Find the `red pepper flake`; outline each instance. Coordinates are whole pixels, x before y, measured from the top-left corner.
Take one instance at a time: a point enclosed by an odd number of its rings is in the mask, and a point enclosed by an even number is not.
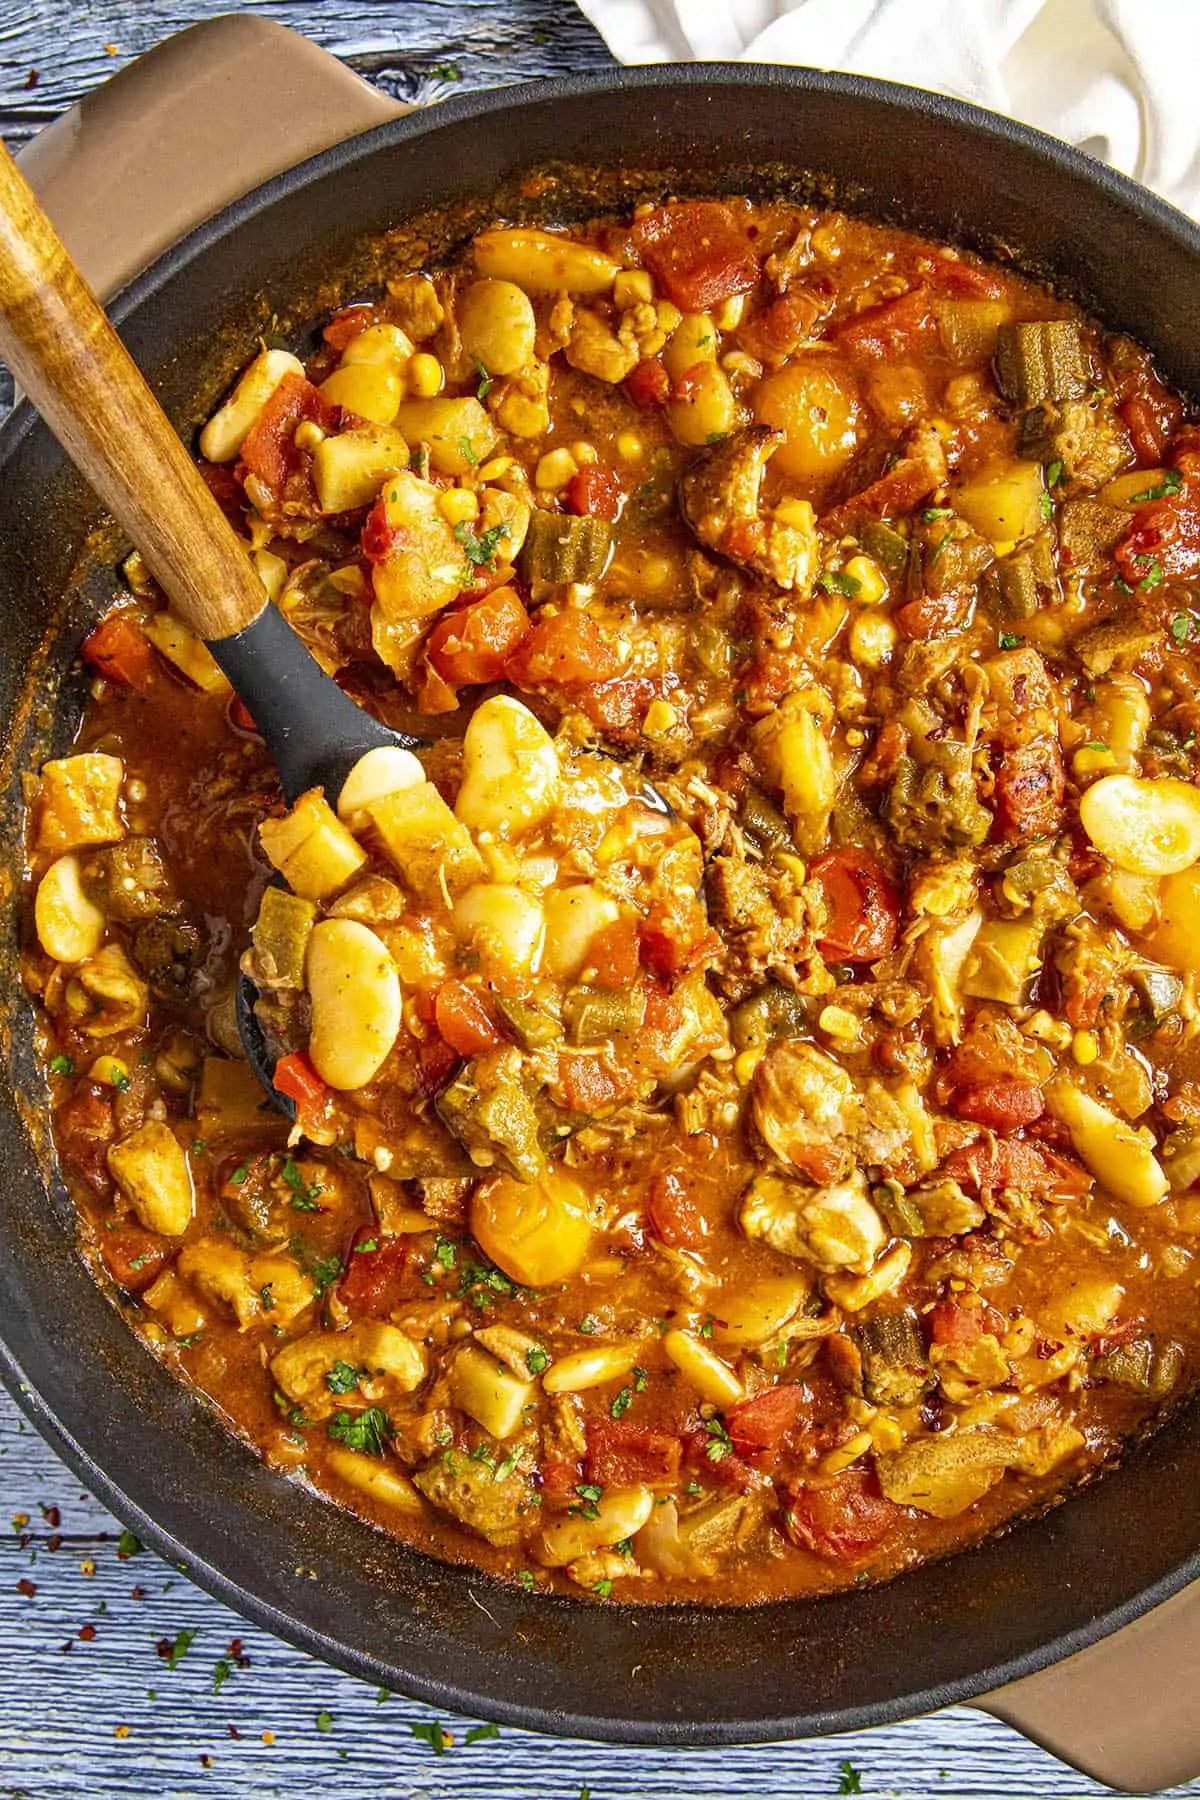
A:
[[[23,85],[26,90],[31,90],[37,87],[40,79],[39,71],[35,68],[31,68],[28,72]]]
[[[97,1635],[97,1629],[95,1625],[89,1623],[80,1628],[78,1635],[79,1641],[87,1643],[94,1641]]]
[[[24,1577],[19,1579],[16,1585],[19,1593],[28,1598],[33,1598],[37,1592],[37,1587],[35,1583],[29,1579]]]
[[[230,1724],[227,1729],[231,1739],[235,1740],[239,1740],[241,1736],[240,1732],[236,1726]]]
[[[60,1651],[64,1653],[70,1652],[74,1646],[74,1639],[69,1639],[60,1646]]]
[[[47,1550],[53,1552],[57,1551],[61,1546],[63,1541],[61,1535],[53,1533],[47,1541],[46,1546]]]
[[[130,1591],[130,1598],[137,1600],[141,1600],[145,1598],[146,1590],[141,1585],[136,1585]]]
[[[61,1524],[61,1512],[57,1505],[43,1506],[41,1508],[43,1520],[52,1528],[57,1529]]]

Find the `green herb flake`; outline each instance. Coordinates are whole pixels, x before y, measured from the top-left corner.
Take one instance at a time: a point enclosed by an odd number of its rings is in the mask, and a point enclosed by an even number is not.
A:
[[[330,1438],[361,1454],[377,1457],[383,1457],[387,1440],[392,1434],[391,1423],[385,1411],[379,1407],[371,1407],[356,1416],[341,1410],[328,1422],[327,1433]]]
[[[532,1571],[524,1569],[517,1572],[516,1579],[519,1586],[526,1591],[532,1591],[536,1584],[536,1579]]]
[[[129,1091],[131,1084],[130,1077],[126,1074],[120,1071],[114,1071],[112,1078],[113,1085],[118,1092],[123,1094]]]
[[[1113,584],[1118,591],[1127,596],[1132,595],[1134,590],[1130,584],[1120,577],[1116,577]]]
[[[635,1366],[633,1370],[635,1393],[641,1393],[646,1390],[649,1380],[648,1372],[640,1366]]]
[[[705,1422],[705,1430],[708,1441],[705,1447],[707,1459],[717,1464],[733,1453],[734,1446],[723,1419],[718,1415]]]
[[[476,392],[476,396],[480,403],[484,402],[494,383],[492,378],[481,358],[475,357],[475,365],[480,377],[479,383]]]
[[[1061,459],[1055,459],[1046,466],[1045,473],[1045,478],[1048,489],[1058,485],[1062,478],[1064,465]]]
[[[127,1559],[141,1553],[143,1546],[135,1534],[130,1529],[126,1528],[121,1531],[118,1541],[117,1552],[120,1558]]]
[[[469,438],[464,435],[455,439],[456,447],[463,458],[472,468],[477,466],[479,459],[474,451]]]
[[[1173,497],[1181,491],[1183,484],[1183,477],[1180,470],[1172,468],[1165,471],[1162,482],[1131,497],[1125,504],[1133,507]]]
[[[259,1291],[262,1308],[265,1313],[275,1310],[275,1301],[272,1289],[272,1284],[268,1282],[261,1285]]]
[[[1185,613],[1180,613],[1175,615],[1170,624],[1170,634],[1176,644],[1182,645],[1189,639],[1192,633],[1193,622],[1191,616]]]
[[[633,1400],[633,1389],[627,1386],[621,1389],[613,1399],[610,1405],[610,1416],[615,1420],[621,1419],[628,1410]]]
[[[589,1520],[598,1518],[598,1504],[603,1495],[603,1487],[597,1484],[583,1483],[575,1485],[575,1491],[580,1497],[580,1502],[568,1507],[568,1512]]]
[[[431,1722],[416,1721],[411,1723],[409,1728],[412,1737],[427,1744],[438,1757],[444,1755],[449,1747],[441,1722],[436,1720]]]
[[[48,1065],[51,1073],[63,1077],[68,1077],[74,1074],[75,1066],[73,1059],[66,1055],[60,1053],[53,1058]]]
[[[174,1671],[185,1655],[198,1634],[195,1629],[184,1628],[178,1632],[168,1651],[165,1659],[170,1670]]]
[[[302,1173],[293,1158],[289,1156],[284,1162],[281,1172],[282,1179],[291,1192],[291,1205],[297,1210],[315,1212],[322,1211],[316,1202],[323,1189],[320,1184],[315,1183],[311,1186],[305,1183]]]
[[[1043,491],[1039,496],[1039,510],[1042,520],[1047,523],[1052,520],[1054,513],[1054,504],[1051,494],[1047,491]]]
[[[316,1259],[309,1271],[316,1287],[318,1297],[322,1296],[330,1286],[338,1280],[344,1271],[340,1258],[335,1255]]]
[[[843,571],[825,571],[818,578],[816,584],[817,588],[827,593],[835,593],[847,598],[854,598],[860,593],[861,581]]]
[[[533,1377],[541,1374],[550,1366],[551,1358],[548,1351],[540,1346],[534,1346],[525,1353],[525,1362],[529,1372]]]
[[[952,531],[947,531],[933,549],[929,560],[931,566],[937,563],[953,537]]]
[[[470,1727],[465,1733],[464,1742],[468,1746],[481,1742],[493,1740],[500,1736],[500,1728],[494,1721]]]
[[[841,1796],[863,1794],[862,1778],[857,1768],[846,1758],[839,1763],[839,1782],[835,1793]]]
[[[592,1591],[596,1593],[599,1597],[607,1599],[612,1595],[613,1583],[611,1579],[604,1578],[594,1582]]]
[[[229,1659],[221,1658],[216,1661],[213,1669],[212,1688],[213,1694],[218,1694],[225,1683],[230,1677],[232,1669]]]
[[[1020,635],[1002,631],[998,636],[998,645],[1001,650],[1012,650],[1018,648],[1023,641]]]
[[[579,1332],[585,1335],[594,1335],[600,1333],[603,1329],[601,1321],[593,1314],[589,1313],[579,1320],[578,1328]]]
[[[501,1483],[507,1480],[517,1469],[522,1461],[523,1447],[518,1447],[497,1464],[493,1473],[493,1480],[497,1483]]]
[[[190,1349],[202,1342],[204,1336],[203,1332],[198,1332],[176,1339],[177,1347],[183,1349]]]
[[[359,1386],[359,1371],[344,1360],[337,1360],[326,1373],[325,1379],[326,1385],[330,1392],[341,1395],[356,1391]]]
[[[462,547],[469,563],[474,568],[495,569],[500,540],[509,535],[508,527],[503,522],[476,535],[468,522],[462,521],[454,526],[454,536]]]
[[[228,1178],[230,1185],[239,1186],[243,1185],[249,1177],[249,1164],[241,1164],[233,1170]]]
[[[323,1709],[317,1713],[315,1722],[317,1731],[325,1735],[333,1731],[333,1718],[329,1710]]]
[[[455,83],[464,79],[461,71],[454,63],[444,62],[436,65],[430,70],[431,78],[446,82]]]
[[[1091,740],[1082,745],[1082,749],[1099,752],[1105,752],[1109,751],[1110,747],[1107,743],[1099,740]]]
[[[204,1154],[208,1147],[206,1138],[197,1138],[193,1140],[191,1148],[193,1154],[198,1156]]]
[[[356,1242],[353,1248],[355,1254],[370,1253],[380,1250],[379,1240],[373,1236]]]
[[[1157,558],[1149,558],[1137,557],[1139,564],[1148,564],[1145,574],[1137,584],[1139,591],[1148,591],[1154,589],[1163,582],[1164,576],[1162,566]]]

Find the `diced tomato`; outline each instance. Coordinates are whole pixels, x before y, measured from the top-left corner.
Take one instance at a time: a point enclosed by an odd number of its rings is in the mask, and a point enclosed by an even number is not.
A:
[[[361,554],[373,565],[382,564],[388,560],[403,534],[388,518],[385,498],[381,495],[368,514],[363,524],[360,539]]]
[[[338,1295],[352,1313],[360,1317],[379,1317],[388,1312],[400,1302],[410,1254],[410,1243],[406,1237],[381,1238],[375,1230],[364,1229],[358,1233],[345,1262],[345,1271],[338,1284]],[[373,1243],[375,1248],[361,1247]]]
[[[1031,1123],[1041,1116],[1045,1108],[1041,1090],[1036,1084],[1014,1080],[999,1080],[970,1085],[959,1089],[951,1101],[955,1112],[962,1118],[996,1131],[1009,1132]]]
[[[715,931],[709,927],[702,907],[692,894],[677,894],[670,903],[655,900],[648,911],[640,931],[640,954],[643,965],[661,980],[669,982],[688,973],[720,952],[721,942]]]
[[[823,854],[812,863],[810,874],[822,887],[828,913],[824,934],[818,943],[824,955],[851,962],[872,962],[890,953],[897,944],[900,921],[899,893],[876,860],[866,853],[851,847]]]
[[[102,1259],[116,1284],[130,1293],[139,1293],[151,1284],[161,1269],[170,1252],[169,1244],[155,1234],[131,1224],[104,1231],[100,1247]]]
[[[452,979],[442,984],[436,994],[435,1011],[437,1029],[449,1045],[461,1056],[470,1058],[501,1047],[506,1040],[479,991],[462,981]]]
[[[548,1457],[543,1463],[538,1474],[538,1484],[545,1506],[552,1510],[565,1510],[569,1505],[579,1503],[577,1488],[583,1481],[583,1471],[580,1462]]]
[[[798,1142],[791,1145],[789,1153],[790,1161],[809,1179],[817,1184],[826,1185],[834,1181],[844,1172],[846,1154],[835,1145],[815,1143],[807,1145]]]
[[[107,1162],[107,1151],[116,1131],[112,1092],[87,1083],[77,1082],[74,1091],[56,1112],[56,1134],[60,1151],[69,1161],[70,1166],[94,1192],[103,1197],[111,1191],[112,1181]]]
[[[312,421],[328,431],[335,422],[335,411],[317,389],[302,376],[289,372],[280,381],[242,444],[240,455],[245,468],[259,478],[276,496],[282,491],[290,473],[299,466],[301,455],[292,442],[296,429],[303,421]]]
[[[239,697],[234,694],[229,701],[227,707],[227,716],[232,727],[239,731],[257,733],[257,726],[248,709]]]
[[[620,659],[616,648],[590,614],[578,609],[569,609],[550,616],[541,616],[508,662],[506,672],[510,680],[523,688],[607,681],[617,672]]]
[[[437,1092],[460,1061],[459,1053],[438,1033],[423,1040],[419,1045],[417,1055],[419,1085],[422,1095],[427,1096]]]
[[[998,829],[1004,838],[1021,838],[1049,836],[1058,830],[1062,819],[1062,808],[1065,791],[1065,774],[1060,746],[1056,739],[1042,738],[1003,750],[994,778],[995,816]]]
[[[764,1450],[777,1450],[787,1435],[803,1421],[807,1423],[812,1415],[813,1395],[804,1383],[784,1383],[734,1407],[726,1416],[726,1426],[738,1454],[748,1457]]]
[[[349,344],[364,331],[377,322],[376,308],[370,304],[358,303],[344,308],[335,314],[324,327],[322,332],[323,340],[341,353]]]
[[[716,202],[686,202],[657,209],[637,223],[632,235],[644,260],[653,272],[668,298],[685,312],[704,312],[755,286],[760,278],[760,263],[753,246],[728,207]]]
[[[573,696],[580,708],[604,735],[630,737],[639,734],[648,708],[655,699],[664,697],[662,679],[646,676],[581,684],[574,690]]]
[[[895,623],[904,636],[920,641],[947,634],[964,626],[970,615],[973,602],[973,591],[967,587],[953,588],[941,594],[923,594],[899,607],[894,614]]]
[[[1148,468],[1160,466],[1166,455],[1172,433],[1179,420],[1178,402],[1163,390],[1164,396],[1171,406],[1157,404],[1154,398],[1145,394],[1134,394],[1117,408],[1129,432],[1139,465]]]
[[[611,991],[623,991],[634,987],[639,971],[639,928],[637,919],[632,915],[626,915],[601,928],[588,946],[587,959],[592,985]]]
[[[567,1110],[587,1114],[600,1112],[628,1097],[631,1091],[630,1077],[598,1058],[562,1050],[557,1057],[557,1085]]]
[[[246,495],[235,473],[235,464],[216,464],[201,460],[197,463],[198,470],[223,513],[236,528],[244,529],[246,506]]]
[[[937,1302],[924,1317],[931,1343],[950,1348],[968,1348],[986,1333],[999,1336],[1005,1328],[1004,1316],[985,1302],[969,1305],[955,1299],[944,1299]]]
[[[649,1222],[654,1233],[669,1249],[694,1249],[701,1245],[707,1233],[706,1222],[684,1178],[674,1171],[665,1170],[656,1175],[651,1186],[647,1207]]]
[[[644,359],[635,366],[625,381],[626,391],[633,404],[643,410],[665,404],[670,397],[670,379],[660,357],[655,356]]]
[[[902,358],[912,354],[922,345],[933,340],[936,328],[928,287],[918,286],[901,295],[866,309],[838,325],[832,334],[834,340],[845,353],[865,359]]]
[[[616,471],[604,464],[587,464],[573,477],[567,488],[567,502],[573,513],[582,516],[591,516],[613,521],[619,517],[625,497],[622,483]]]
[[[854,1562],[864,1559],[894,1533],[905,1517],[901,1509],[882,1495],[873,1476],[848,1470],[827,1487],[801,1487],[792,1492],[784,1516],[788,1534],[796,1544],[830,1560]]]
[[[959,1181],[982,1192],[1008,1188],[1039,1194],[1065,1191],[1077,1194],[1091,1185],[1084,1172],[1064,1158],[1023,1139],[1000,1140],[992,1138],[953,1151],[942,1164],[941,1172],[946,1178]]]
[[[944,473],[931,456],[907,456],[901,458],[885,474],[822,516],[820,523],[825,530],[840,534],[860,520],[905,516],[937,487]]]
[[[307,1053],[295,1052],[281,1058],[276,1063],[272,1079],[277,1092],[294,1101],[297,1111],[297,1122],[303,1130],[323,1113],[330,1094],[330,1089],[317,1073]]]
[[[1127,583],[1136,588],[1143,584],[1155,585],[1161,579],[1192,578],[1200,575],[1200,456],[1180,455],[1177,460],[1183,479],[1178,493],[1135,509],[1133,529],[1115,546],[1114,557]]]
[[[81,647],[81,656],[107,679],[129,688],[139,688],[148,679],[153,663],[153,650],[138,625],[131,618],[118,614],[105,620],[88,635]]]
[[[661,1431],[620,1420],[599,1418],[587,1424],[587,1453],[585,1462],[587,1481],[599,1485],[669,1485],[677,1479],[683,1449],[680,1440]]]
[[[756,1472],[744,1459],[726,1445],[721,1438],[701,1429],[695,1429],[687,1434],[683,1442],[684,1461],[714,1483],[738,1491],[747,1491],[757,1484]]]
[[[648,990],[640,1040],[651,1045],[656,1038],[668,1044],[674,1040],[682,1025],[684,1017],[682,1007],[666,989],[652,985]]]
[[[820,299],[807,291],[792,289],[774,302],[738,331],[739,347],[750,355],[776,363],[792,355],[800,343],[811,336],[814,328],[826,310]]]
[[[993,271],[951,257],[937,257],[929,274],[931,282],[937,292],[959,297],[996,299],[1004,295],[1003,279]]]
[[[494,682],[503,676],[508,660],[530,633],[530,620],[518,595],[511,586],[498,587],[483,598],[445,614],[434,626],[425,649],[434,671],[451,686]]]

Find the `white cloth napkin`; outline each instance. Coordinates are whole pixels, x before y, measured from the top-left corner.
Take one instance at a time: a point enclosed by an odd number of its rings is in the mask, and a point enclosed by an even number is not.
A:
[[[1186,212],[1200,213],[1200,0],[578,0],[620,61],[634,63],[710,59],[787,63],[848,71],[942,91],[1026,121],[1083,149],[1153,188]]]

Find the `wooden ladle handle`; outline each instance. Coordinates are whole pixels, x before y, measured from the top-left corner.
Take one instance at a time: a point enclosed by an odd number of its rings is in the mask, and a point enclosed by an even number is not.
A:
[[[0,145],[0,354],[69,456],[136,545],[178,616],[205,640],[226,638],[244,629],[262,612],[267,596],[240,543],[185,448],[7,151]]]

